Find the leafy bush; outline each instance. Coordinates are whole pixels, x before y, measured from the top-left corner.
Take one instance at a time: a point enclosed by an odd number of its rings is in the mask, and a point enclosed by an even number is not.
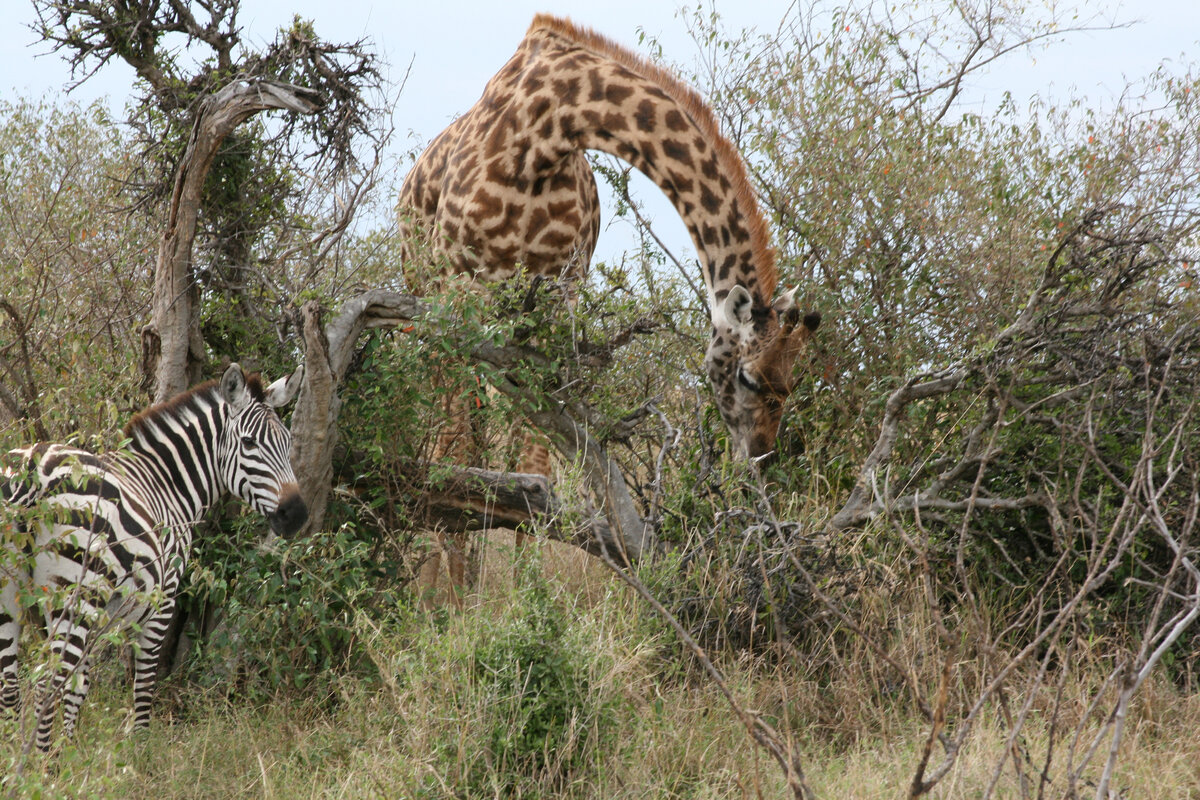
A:
[[[409,600],[401,573],[404,564],[350,525],[294,542],[275,541],[271,547],[252,546],[259,528],[253,519],[249,525],[233,524],[234,536],[220,549],[209,542],[195,562],[187,591],[194,598],[191,607],[209,608],[214,616],[185,675],[201,685],[216,683],[252,699],[264,699],[280,691],[300,691],[317,698],[330,698],[339,677],[371,666],[356,646],[355,632],[363,618],[384,625],[405,607]]]
[[[525,572],[521,601],[502,624],[476,647],[474,662],[475,686],[492,700],[491,725],[485,736],[490,743],[489,768],[497,774],[564,777],[584,762],[585,756],[605,734],[606,710],[596,705],[585,648],[569,636],[568,622],[563,610],[554,603],[544,580],[529,567]]]
[[[0,293],[0,451],[38,439],[58,441],[77,433],[100,437],[107,448],[115,446],[125,420],[144,403],[139,388],[140,344],[135,330],[148,308],[152,279],[148,269],[157,239],[148,214],[112,212],[123,203],[118,185],[134,169],[127,140],[102,107],[23,102],[0,102],[0,256],[4,285]]]

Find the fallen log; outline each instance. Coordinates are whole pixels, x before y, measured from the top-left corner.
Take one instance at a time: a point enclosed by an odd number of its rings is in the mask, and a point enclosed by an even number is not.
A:
[[[595,556],[603,556],[606,550],[610,557],[623,561],[624,546],[601,514],[585,520],[568,520],[564,514],[565,506],[554,493],[549,478],[540,474],[509,472],[417,461],[394,464],[394,471],[405,476],[413,487],[406,512],[431,528],[452,532],[463,532],[502,528],[514,529],[534,522],[549,538],[573,545]],[[361,458],[343,456],[336,459],[344,468],[337,470],[337,479],[352,489],[362,481],[350,473],[344,466],[361,462]]]

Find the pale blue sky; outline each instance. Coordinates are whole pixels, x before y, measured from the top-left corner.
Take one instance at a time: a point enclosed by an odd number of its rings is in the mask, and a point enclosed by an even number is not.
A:
[[[372,39],[397,81],[412,62],[407,87],[396,103],[393,119],[397,131],[396,152],[406,149],[413,139],[426,142],[477,99],[487,79],[508,59],[536,11],[547,11],[568,16],[636,49],[645,50],[638,42],[638,28],[660,39],[669,60],[689,63],[697,54],[674,0],[507,0],[503,1],[433,0],[406,3],[402,0],[244,0],[240,21],[247,44],[264,43],[295,14],[314,20],[318,32],[328,40]],[[1071,90],[1101,101],[1120,91],[1128,81],[1146,76],[1163,60],[1185,60],[1197,51],[1200,34],[1200,3],[1195,0],[1140,0],[1134,3],[1086,3],[1089,15],[1099,9],[1119,21],[1144,20],[1125,29],[1073,34],[1066,43],[1008,56],[1000,65],[973,79],[971,95],[978,104],[993,102],[1008,89],[1020,103],[1036,93],[1064,96]],[[56,95],[70,80],[65,63],[57,56],[38,55],[48,50],[27,27],[35,18],[29,0],[2,0],[6,10],[0,26],[0,97]],[[715,7],[729,30],[751,27],[773,32],[792,4],[789,0],[715,0]],[[82,103],[104,95],[119,112],[127,95],[131,72],[114,63],[73,93]],[[655,187],[646,180],[634,188],[647,202],[657,228],[681,256],[686,238],[683,228]],[[609,258],[628,244],[628,233],[616,225],[603,236],[596,257]]]

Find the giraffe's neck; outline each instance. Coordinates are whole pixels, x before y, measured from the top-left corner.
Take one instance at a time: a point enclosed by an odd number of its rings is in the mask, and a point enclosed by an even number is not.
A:
[[[597,189],[584,152],[591,148],[616,155],[649,176],[671,200],[688,229],[702,264],[712,326],[704,363],[722,417],[730,431],[733,450],[746,458],[764,455],[773,448],[786,397],[795,385],[791,372],[820,315],[801,316],[791,291],[775,296],[777,273],[766,224],[740,157],[698,95],[666,72],[602,37],[556,18],[538,15],[512,59],[490,80],[480,100],[433,141],[404,180],[399,202],[402,256],[411,285],[421,285],[424,273],[411,265],[431,264],[433,280],[454,271],[487,281],[502,280],[523,272],[578,278],[590,260],[599,226]],[[437,259],[421,258],[421,248],[428,246]]]
[[[639,58],[602,37],[554,17],[537,16],[519,50],[494,81],[511,81],[513,123],[535,133],[526,165],[536,171],[553,169],[579,150],[594,149],[615,155],[644,173],[660,187],[680,214],[698,252],[713,314],[735,284],[745,286],[760,307],[770,303],[777,283],[774,259],[765,222],[738,152],[720,132],[713,114],[695,92],[662,69]]]

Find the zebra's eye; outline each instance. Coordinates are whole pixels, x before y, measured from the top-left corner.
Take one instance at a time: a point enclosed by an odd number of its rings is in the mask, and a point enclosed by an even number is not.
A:
[[[256,449],[258,446],[258,442],[255,438],[248,436],[243,436],[241,440],[243,446],[248,449]]]

